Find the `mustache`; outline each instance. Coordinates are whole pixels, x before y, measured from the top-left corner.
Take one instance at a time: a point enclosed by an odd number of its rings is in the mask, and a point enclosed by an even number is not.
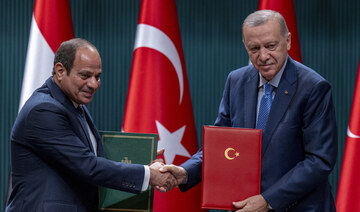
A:
[[[97,89],[91,88],[88,88],[80,90],[83,92],[90,93],[92,94],[96,92]]]
[[[270,61],[265,61],[267,62],[257,62],[257,65],[262,66],[271,65],[274,63]]]

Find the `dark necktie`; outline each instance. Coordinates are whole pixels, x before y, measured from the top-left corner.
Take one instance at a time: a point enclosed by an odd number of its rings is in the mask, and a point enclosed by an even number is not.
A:
[[[77,109],[76,109],[79,114],[80,114],[80,118],[79,118],[81,122],[82,126],[83,129],[88,139],[90,139],[89,133],[88,130],[87,123],[85,115],[85,112],[82,105],[80,104]]]
[[[264,85],[264,94],[261,100],[260,105],[257,123],[257,129],[262,129],[264,133],[264,131],[266,126],[266,124],[271,107],[272,101],[272,92],[274,88],[271,84],[267,83],[265,84]]]
[[[86,127],[87,130],[87,124],[85,116],[85,112],[82,106],[83,105],[79,105],[77,109],[76,109],[77,111],[80,115],[80,120],[84,127]]]
[[[90,136],[91,131],[90,133],[89,131],[88,124],[86,120],[84,106],[80,104],[77,109],[77,111],[80,115],[80,120],[86,135],[87,139],[88,142],[91,147],[91,148],[97,155],[97,146],[95,142],[96,142],[95,138],[93,136],[93,140],[92,137],[93,135]]]

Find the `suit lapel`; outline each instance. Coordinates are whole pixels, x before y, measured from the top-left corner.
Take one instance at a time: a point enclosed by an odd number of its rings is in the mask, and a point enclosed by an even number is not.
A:
[[[286,112],[291,101],[296,91],[297,78],[296,75],[296,67],[292,59],[289,57],[288,61],[278,87],[276,93],[274,100],[272,104],[267,123],[268,123],[264,132],[263,133],[263,139],[264,139],[271,140],[264,143],[268,145],[271,141],[272,136],[279,123]],[[266,152],[267,146],[262,146],[263,154]]]
[[[257,97],[258,91],[257,86],[258,88],[258,83],[259,79],[258,72],[253,66],[250,71],[249,76],[245,84],[244,89],[244,112],[245,110],[244,119],[244,127],[247,128],[255,128],[256,120]]]
[[[98,156],[103,156],[103,148],[100,135],[97,129],[96,128],[94,123],[86,107],[87,106],[83,106],[87,122],[96,140],[97,145],[97,149],[96,151]],[[91,144],[90,137],[89,139],[89,140]],[[92,148],[92,145],[91,146]]]
[[[85,137],[87,141],[87,143],[90,148],[92,152],[94,152],[93,145],[92,145],[88,129],[87,125],[89,124],[88,120],[88,116],[87,111],[86,113],[84,108],[84,116],[83,118],[81,114],[77,114],[79,115],[77,116],[80,123],[80,125],[82,129],[83,137]],[[82,107],[85,108],[85,106]]]
[[[50,91],[50,92],[54,99],[55,99],[63,105],[72,115],[72,117],[76,118],[76,122],[78,123],[73,125],[73,129],[74,131],[84,143],[84,144],[89,146],[90,150],[93,151],[93,149],[89,135],[88,136],[87,126],[82,123],[80,115],[76,110],[73,104],[63,92],[56,84],[52,79],[52,77],[51,77],[45,82]],[[87,115],[89,118],[88,110],[84,109],[85,114],[85,118]],[[72,120],[75,121],[75,119]]]

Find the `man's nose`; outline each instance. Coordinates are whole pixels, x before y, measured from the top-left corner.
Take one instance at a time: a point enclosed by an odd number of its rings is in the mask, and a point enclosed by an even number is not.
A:
[[[89,80],[87,84],[90,88],[95,89],[97,89],[98,88],[100,84],[99,80],[95,77],[91,77],[90,79],[89,77]]]
[[[259,59],[263,62],[267,61],[269,58],[269,51],[265,48],[261,48],[259,52]]]

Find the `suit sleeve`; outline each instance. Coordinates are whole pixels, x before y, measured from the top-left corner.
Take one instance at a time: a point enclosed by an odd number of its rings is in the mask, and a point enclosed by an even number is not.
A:
[[[73,129],[78,123],[60,106],[49,103],[43,103],[34,107],[29,113],[25,119],[24,132],[26,142],[18,141],[29,148],[40,158],[51,166],[62,172],[99,186],[103,186],[124,191],[136,193],[140,192],[144,178],[144,165],[127,164],[111,161],[101,157],[96,157],[78,136]]]
[[[329,83],[323,80],[317,83],[312,89],[303,111],[301,112],[302,120],[302,139],[305,156],[303,160],[299,162],[276,182],[275,184],[263,192],[262,194],[266,201],[276,210],[283,210],[290,205],[294,205],[299,201],[309,196],[312,192],[316,192],[316,188],[328,182],[328,177],[332,170],[335,164],[337,155],[337,130],[334,106],[333,106],[331,89]],[[322,193],[318,198],[324,198]]]
[[[187,172],[187,175],[188,179],[186,184],[180,185],[179,186],[180,190],[183,192],[184,192],[197,185],[202,179],[202,148],[200,148],[198,152],[194,154],[191,158],[181,165]]]

